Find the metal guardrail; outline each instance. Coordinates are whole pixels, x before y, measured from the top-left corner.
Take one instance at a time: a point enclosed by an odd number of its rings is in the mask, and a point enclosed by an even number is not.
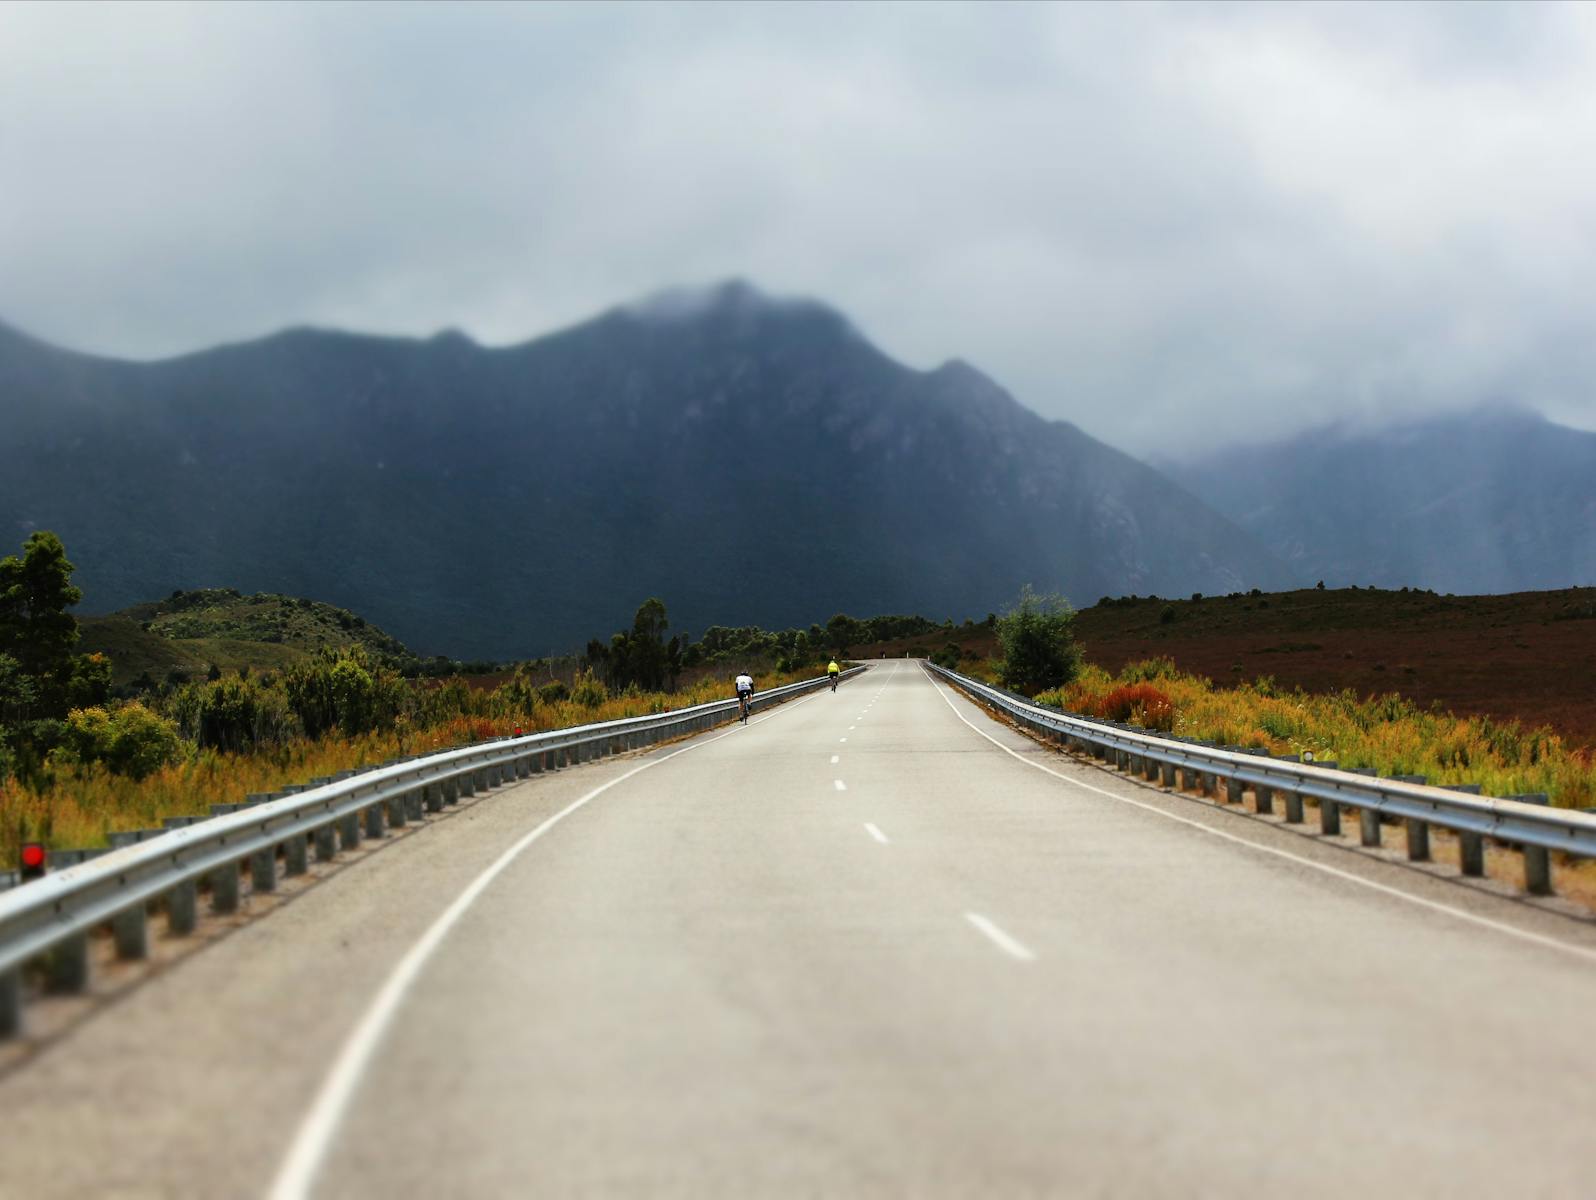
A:
[[[162,902],[172,934],[188,934],[197,926],[199,886],[208,885],[212,911],[227,913],[238,908],[245,863],[255,892],[272,892],[280,875],[306,874],[312,847],[319,862],[372,838],[500,784],[712,728],[737,718],[738,702],[734,698],[662,713],[499,740],[399,762],[277,796],[254,797],[235,811],[197,819],[0,893],[0,1038],[16,1034],[21,1026],[23,967],[47,954],[51,985],[60,990],[81,991],[88,983],[88,934],[109,924],[118,958],[137,959],[148,955],[148,906]],[[822,676],[756,694],[755,709],[828,685]],[[868,669],[860,665],[842,673],[845,679]]]
[[[1245,806],[1245,792],[1252,791],[1255,813],[1272,814],[1278,797],[1287,825],[1304,823],[1304,800],[1317,802],[1321,834],[1340,835],[1343,810],[1359,812],[1361,841],[1366,846],[1382,845],[1381,826],[1386,817],[1405,822],[1409,860],[1429,861],[1431,826],[1453,831],[1459,838],[1461,872],[1471,876],[1484,875],[1484,842],[1501,843],[1523,854],[1526,891],[1545,896],[1553,893],[1549,854],[1552,850],[1583,858],[1596,858],[1596,814],[1548,807],[1546,795],[1500,798],[1477,795],[1478,789],[1426,786],[1413,778],[1376,778],[1372,771],[1342,770],[1334,763],[1307,763],[1156,734],[1041,706],[927,661],[926,669],[1044,737],[1166,786],[1211,796],[1222,802]]]

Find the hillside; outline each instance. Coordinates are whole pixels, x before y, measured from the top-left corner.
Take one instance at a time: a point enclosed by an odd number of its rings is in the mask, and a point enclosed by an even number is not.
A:
[[[213,664],[230,673],[245,667],[255,670],[281,670],[325,647],[361,645],[382,661],[398,664],[413,657],[404,645],[355,614],[321,602],[273,594],[244,595],[230,588],[177,592],[166,600],[142,603],[103,617],[80,617],[80,651],[105,653],[112,661],[114,684],[124,686],[143,675],[158,683],[174,672],[189,676],[203,675]]]
[[[1003,605],[1027,581],[1083,599],[1108,592],[1222,590],[1285,582],[1284,569],[1256,541],[1156,472],[1064,423],[1043,421],[974,369],[955,361],[928,373],[903,367],[874,348],[840,315],[817,303],[776,301],[738,284],[612,311],[573,329],[518,346],[490,350],[454,333],[422,341],[303,330],[168,361],[140,365],[79,356],[0,330],[0,400],[15,435],[0,444],[0,516],[10,529],[53,528],[68,544],[89,611],[106,611],[179,588],[215,585],[321,597],[364,614],[423,653],[506,659],[575,648],[595,629],[618,628],[647,594],[667,597],[677,630],[750,622],[778,629],[826,612],[983,611]]]
[[[1168,464],[1166,469],[1198,495],[1263,540],[1303,583],[1324,580],[1330,586],[1422,587],[1471,594],[1596,585],[1596,434],[1558,426],[1533,413],[1504,406],[1370,431],[1324,429],[1278,443]]]
[[[1425,591],[1355,588],[1184,599],[1109,600],[1077,613],[1077,632],[1089,660],[1114,672],[1138,659],[1168,655],[1183,670],[1209,677],[1220,685],[1270,676],[1283,686],[1324,693],[1349,688],[1361,695],[1397,692],[1426,706],[1435,702],[1452,711],[1552,726],[1575,744],[1596,748],[1596,588],[1481,596],[1440,595]],[[912,644],[934,652],[950,639],[977,655],[995,653],[994,635],[978,625],[938,638],[909,639],[867,649],[866,653],[901,653]]]

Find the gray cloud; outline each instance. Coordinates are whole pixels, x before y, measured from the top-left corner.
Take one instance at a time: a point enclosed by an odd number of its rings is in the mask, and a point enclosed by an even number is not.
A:
[[[148,358],[305,322],[420,335],[455,325],[490,343],[520,340],[667,284],[736,276],[836,303],[888,352],[921,367],[958,355],[982,367],[1032,407],[1136,451],[1168,454],[1320,424],[1515,400],[1593,428],[1596,307],[1596,10],[1584,5],[732,6],[0,5],[0,317],[67,346]]]

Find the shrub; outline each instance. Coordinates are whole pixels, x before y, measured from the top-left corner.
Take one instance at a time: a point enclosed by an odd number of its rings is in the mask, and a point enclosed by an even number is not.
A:
[[[141,779],[158,769],[182,758],[182,744],[175,722],[155,714],[138,702],[130,702],[114,710],[98,706],[72,711],[67,718],[65,741],[52,757],[54,761],[85,765],[100,762],[115,774]]]
[[[1061,596],[1040,596],[1027,585],[1022,591],[1016,605],[999,620],[997,630],[1002,656],[999,673],[1002,683],[1007,687],[1033,695],[1040,691],[1065,686],[1080,673],[1081,650],[1073,635],[1074,610]]]
[[[586,708],[596,708],[609,699],[609,693],[604,684],[596,678],[591,670],[585,670],[576,677],[570,692],[570,697],[573,702]]]
[[[570,688],[562,681],[556,680],[544,684],[537,688],[536,695],[538,702],[546,705],[550,705],[570,699],[571,695]]]
[[[1174,660],[1166,655],[1127,664],[1120,672],[1120,679],[1128,683],[1142,682],[1176,677],[1178,672]]]
[[[1092,714],[1108,720],[1138,724],[1146,728],[1168,732],[1174,728],[1175,707],[1170,695],[1146,683],[1136,683],[1118,687],[1096,701],[1091,708]]]

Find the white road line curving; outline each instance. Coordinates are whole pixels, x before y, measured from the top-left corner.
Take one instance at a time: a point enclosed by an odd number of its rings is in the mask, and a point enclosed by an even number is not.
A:
[[[889,838],[873,823],[865,822],[864,827],[873,839],[882,844],[889,844]]]
[[[1072,785],[1120,803],[1132,806],[1223,840],[1247,847],[1477,926],[1541,946],[1561,951],[1590,962],[1596,962],[1596,950],[1523,929],[1404,891],[1326,864],[1168,812],[1154,805],[1116,794],[1087,782],[1065,775],[1006,746],[970,721],[949,698],[947,687],[938,680],[930,679],[933,685],[956,716],[975,732],[1018,761]]]
[[[351,1031],[298,1130],[268,1194],[268,1200],[303,1200],[307,1197],[352,1099],[373,1056],[406,995],[436,950],[479,896],[520,854],[555,826],[605,792],[644,771],[738,732],[740,725],[641,764],[585,794],[520,838],[472,881],[438,917],[396,965]],[[748,722],[757,725],[814,698],[817,692]]]
[[[965,912],[965,917],[973,926],[1007,954],[1019,961],[1026,962],[1035,961],[1036,956],[1034,952],[1007,933],[986,917],[973,912]]]

